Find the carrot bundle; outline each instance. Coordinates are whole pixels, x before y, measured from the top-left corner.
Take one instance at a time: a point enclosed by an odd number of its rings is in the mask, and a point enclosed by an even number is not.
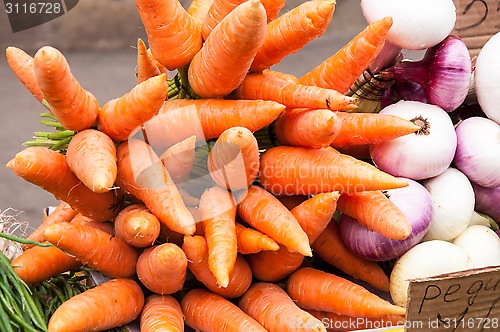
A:
[[[22,49],[15,47],[11,46],[6,48],[6,59],[9,66],[13,72],[19,80],[26,88],[39,102],[43,102],[43,95],[36,81],[35,73],[34,68],[34,59]]]
[[[140,330],[143,331],[154,332],[171,331],[184,332],[184,320],[182,310],[177,300],[171,296],[165,295],[152,294],[145,299],[145,303],[140,315]]]

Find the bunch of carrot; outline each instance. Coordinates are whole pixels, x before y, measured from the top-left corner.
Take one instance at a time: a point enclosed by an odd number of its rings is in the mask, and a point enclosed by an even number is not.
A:
[[[405,309],[391,304],[356,283],[311,266],[309,258],[317,255],[356,279],[362,280],[381,290],[388,291],[388,278],[378,265],[355,256],[340,242],[332,215],[337,211],[358,215],[367,215],[348,202],[354,194],[405,187],[407,182],[381,171],[370,163],[338,150],[342,148],[365,146],[412,133],[420,129],[407,120],[392,116],[356,113],[357,99],[343,95],[379,54],[392,23],[390,16],[371,24],[343,48],[301,78],[271,70],[271,67],[324,33],[333,17],[335,0],[310,0],[285,13],[278,14],[285,1],[194,0],[186,11],[177,0],[135,0],[147,34],[147,42],[137,41],[137,86],[120,97],[99,105],[94,95],[79,84],[63,54],[56,47],[42,46],[33,57],[11,46],[6,53],[10,67],[30,92],[46,107],[67,144],[49,148],[40,140],[21,151],[6,165],[17,175],[55,196],[61,204],[27,239],[45,243],[45,247],[26,245],[24,253],[11,264],[24,281],[35,285],[57,274],[85,265],[111,279],[62,303],[47,323],[49,331],[105,330],[139,319],[142,331],[183,331],[185,324],[197,330],[210,331],[231,330],[290,331],[305,327],[324,332],[319,316],[328,313],[339,320],[360,317],[393,321],[404,319]],[[403,217],[399,223],[383,222],[374,227],[379,232],[403,238],[411,231]],[[373,200],[367,220],[380,220],[376,208],[387,203]],[[258,132],[267,132],[271,145],[259,139]],[[178,70],[174,78],[168,79],[171,70]]]

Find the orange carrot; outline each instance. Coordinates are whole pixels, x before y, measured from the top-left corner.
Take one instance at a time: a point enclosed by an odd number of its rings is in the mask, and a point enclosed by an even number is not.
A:
[[[188,77],[191,87],[196,94],[203,98],[221,98],[226,96],[239,86],[243,81],[259,48],[265,39],[266,29],[266,15],[265,10],[259,0],[248,0],[238,6],[226,16],[222,20],[213,30],[204,43],[199,53],[195,55],[189,67]]]
[[[258,253],[245,256],[251,269],[253,277],[259,281],[268,282],[277,282],[285,278],[300,267],[304,261],[304,256],[295,252],[290,252],[285,246],[280,245],[278,251],[262,251]]]
[[[199,235],[193,236],[185,236],[182,248],[186,255],[188,260],[188,268],[194,275],[196,279],[205,285],[211,291],[226,298],[236,298],[242,295],[248,288],[252,281],[252,273],[250,267],[245,259],[242,255],[237,255],[234,266],[229,275],[227,287],[220,287],[214,275],[210,272],[209,263],[209,256],[207,243],[204,237]]]
[[[366,160],[364,161],[369,161],[371,160],[370,151],[369,152],[371,144],[365,144],[361,145],[353,145],[341,147],[335,147],[336,150],[340,153],[349,155],[357,159]]]
[[[368,163],[340,153],[330,147],[319,149],[312,149],[297,147],[278,146],[267,150],[262,154],[259,181],[261,185],[273,194],[280,195],[306,195],[324,192],[338,191],[342,194],[371,190],[383,190],[408,186],[408,182],[404,179],[395,177],[376,168]]]
[[[344,315],[340,315],[332,312],[311,310],[306,310],[312,315],[323,322],[327,328],[328,331],[343,332],[343,331],[364,330],[387,328],[404,325],[405,321],[405,315],[390,315],[382,317],[373,318],[363,317],[352,317]]]
[[[312,244],[314,254],[326,262],[336,267],[356,279],[362,280],[383,291],[389,292],[389,279],[380,266],[375,262],[364,259],[351,252],[342,240],[340,236],[338,224],[333,220],[329,224]]]
[[[141,0],[136,0],[136,5],[146,32],[148,39],[148,43],[152,53],[157,60],[169,70],[173,70],[187,65],[202,46],[202,37],[198,26],[195,21],[184,9],[178,0],[155,0],[151,1]]]
[[[266,10],[267,18],[267,22],[269,23],[277,17],[278,17],[280,11],[285,5],[285,0],[261,0],[261,2],[265,8]]]
[[[269,331],[274,332],[297,331],[301,330],[306,331],[327,331],[321,321],[317,319],[306,311],[299,308],[285,291],[277,285],[271,283],[259,282],[252,285],[246,293],[239,299],[238,305],[243,311],[252,317]]]
[[[263,251],[275,251],[280,248],[279,244],[274,240],[268,236],[252,228],[248,228],[237,222],[235,224],[236,228],[237,244],[238,248],[238,252],[242,254],[254,254]]]
[[[34,68],[34,61],[32,57],[23,50],[16,47],[11,46],[6,48],[6,59],[9,66],[13,72],[19,80],[27,89],[39,102],[43,102],[43,97],[42,92],[39,87],[35,77]]]
[[[347,315],[353,317],[382,317],[388,315],[404,315],[407,309],[394,305],[370,292],[361,286],[333,274],[328,273],[312,268],[306,267],[298,270],[289,277],[287,283],[287,292],[300,308],[333,312],[338,314]]]
[[[339,198],[338,207],[339,211],[358,220],[362,224],[371,230],[391,239],[398,240],[403,240],[411,234],[412,230],[411,224],[401,210],[381,191],[367,191],[359,193],[344,194]]]
[[[248,188],[254,181],[258,175],[259,167],[259,148],[258,143],[252,132],[248,128],[236,126],[225,130],[218,138],[212,149],[210,151],[208,157],[208,169],[213,180],[221,187],[234,191]]]
[[[201,28],[201,33],[204,40],[206,40],[214,28],[231,12],[239,5],[243,3],[248,0],[213,0],[203,20]]]
[[[266,190],[256,185],[251,185],[242,199],[238,199],[237,211],[240,217],[246,222],[253,227],[272,238],[277,242],[285,246],[292,251],[299,253],[305,256],[312,256],[307,236],[294,216],[279,200]]]
[[[335,147],[340,146],[340,147],[352,145],[373,144],[379,143],[416,132],[422,128],[408,120],[399,117],[387,114],[369,113],[344,113],[338,112],[337,114],[341,123],[340,129],[331,146]]]
[[[169,71],[165,66],[164,66],[160,63],[156,59],[152,53],[150,48],[148,48],[147,51],[148,55],[150,59],[155,65],[158,69],[160,72],[160,74],[166,74],[166,75],[168,79]]]
[[[335,90],[319,87],[293,83],[270,75],[265,75],[261,73],[253,73],[247,75],[241,84],[235,91],[235,97],[240,99],[255,100],[271,100],[282,104],[289,108],[324,108],[334,110],[351,110],[357,108],[357,99],[352,97],[345,96]]]
[[[137,275],[142,284],[151,291],[158,294],[172,294],[182,289],[186,277],[187,267],[187,259],[185,254],[178,245],[170,243],[164,243],[146,249],[141,253],[137,262]]]
[[[195,151],[196,137],[193,135],[169,147],[160,157],[160,158],[175,184],[180,184],[188,179],[191,170],[195,160],[196,155]]]
[[[194,219],[186,207],[179,192],[167,171],[154,151],[147,143],[136,139],[132,139],[120,144],[117,149],[118,163],[118,182],[122,184],[130,193],[142,201],[146,206],[161,222],[174,231],[184,234],[193,234],[196,229]]]
[[[123,209],[117,216],[114,223],[116,236],[131,246],[138,248],[144,248],[150,246],[152,246],[158,237],[160,232],[160,223],[156,216],[155,216],[148,211],[146,207],[137,204],[133,204]]]
[[[329,146],[335,139],[341,128],[341,123],[336,113],[326,109],[296,109],[282,113],[277,119],[274,124],[274,133],[279,143],[285,145],[297,146],[315,148],[320,148]]]
[[[129,323],[138,317],[144,305],[144,295],[139,285],[131,279],[112,279],[73,297],[66,301],[59,307],[56,310],[49,320],[48,327],[49,331],[54,332],[85,331],[94,330],[98,330],[102,331],[121,326]]]
[[[113,205],[115,200],[113,192],[99,193],[94,193],[81,182],[71,171],[66,161],[65,156],[55,151],[42,147],[28,147],[17,154],[13,159],[9,161],[6,167],[12,169],[16,175],[33,184],[38,186],[54,195],[56,199],[65,201],[74,209],[80,213],[97,221],[103,221],[112,219],[115,213]]]
[[[160,110],[157,116],[146,122],[144,128],[150,144],[156,148],[166,148],[192,135],[196,136],[197,142],[219,137],[224,130],[236,126],[242,126],[254,132],[272,123],[285,108],[285,106],[275,102],[259,100],[252,101],[246,100],[219,100],[207,99],[193,100],[180,99],[166,101]]]
[[[137,46],[137,52],[138,50],[137,59],[137,67],[136,72],[137,80],[137,84],[141,83],[152,77],[160,75],[161,73],[157,66],[149,56],[146,45],[142,39],[138,37]]]
[[[238,332],[240,331],[263,332],[267,330],[234,304],[221,296],[207,290],[199,288],[190,291],[181,299],[181,307],[185,317],[185,323],[189,326],[197,330],[204,331],[231,331]]]
[[[327,0],[323,1],[307,1],[300,4],[270,22],[267,27],[267,32],[265,41],[259,49],[254,59],[251,67],[251,71],[260,72],[277,64],[284,58],[289,55],[295,53],[301,49],[308,43],[314,39],[319,37],[325,32],[331,21],[335,8],[336,0]]]
[[[310,197],[306,195],[291,195],[289,196],[276,196],[280,202],[284,205],[290,210],[299,205],[305,201]]]
[[[84,216],[83,215],[79,213],[71,220],[71,223],[88,226],[89,227],[95,228],[105,232],[111,235],[115,235],[114,224],[113,222],[109,221],[95,221],[88,217]]]
[[[140,315],[140,331],[157,332],[167,331],[176,332],[184,332],[184,320],[182,310],[178,301],[170,295],[164,295],[152,294],[146,298],[145,303]]]
[[[199,27],[201,32],[202,25],[214,0],[192,0],[188,8],[187,9],[187,13],[192,16],[196,23]]]
[[[57,49],[50,46],[44,46],[37,51],[33,60],[35,76],[38,85],[42,93],[43,97],[48,104],[50,110],[60,123],[64,127],[69,130],[79,131],[94,126],[99,112],[99,105],[97,100],[92,93],[84,89],[72,74],[68,63],[63,54]]]
[[[299,84],[299,79],[295,76],[293,74],[285,73],[274,70],[267,69],[262,71],[262,74],[271,76],[279,78],[283,80],[288,81],[292,83]]]
[[[368,67],[379,54],[385,42],[387,34],[393,22],[391,17],[386,17],[369,25],[336,53],[300,78],[302,84],[322,87],[332,89],[345,94],[351,86]]]
[[[88,226],[71,223],[57,223],[47,227],[44,233],[45,239],[76,258],[84,264],[94,269],[111,278],[130,277],[134,275],[136,267],[135,267],[138,255],[136,250],[117,238],[100,230]]]
[[[140,129],[141,125],[158,113],[158,111],[167,97],[168,86],[165,73],[160,75],[153,77],[135,86],[132,90],[120,97],[109,101],[102,106],[100,110],[97,125],[98,129],[102,131],[116,141],[123,141],[127,139]]]

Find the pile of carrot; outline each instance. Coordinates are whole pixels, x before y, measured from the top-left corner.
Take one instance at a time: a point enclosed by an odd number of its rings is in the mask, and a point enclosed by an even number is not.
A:
[[[366,211],[359,211],[348,200],[350,193],[375,192],[407,186],[407,181],[387,174],[368,162],[337,150],[390,140],[419,130],[411,122],[395,117],[356,113],[358,99],[343,95],[380,52],[393,21],[389,16],[366,27],[344,48],[300,78],[272,70],[272,66],[322,35],[334,17],[335,0],[309,0],[287,13],[279,13],[285,1],[196,0],[185,10],[178,0],[136,0],[136,4],[148,38],[137,42],[137,85],[122,96],[99,105],[93,94],[79,83],[63,53],[51,45],[40,48],[33,57],[12,46],[5,52],[9,65],[30,93],[39,100],[58,124],[58,131],[73,130],[68,146],[28,146],[5,165],[17,175],[52,194],[61,203],[28,238],[51,246],[26,246],[22,255],[11,263],[14,269],[28,284],[37,284],[52,276],[84,266],[102,273],[109,280],[64,302],[49,319],[48,331],[104,330],[137,321],[143,331],[182,331],[187,327],[204,331],[326,331],[321,315],[344,320],[360,318],[403,323],[406,310],[375,294],[374,288],[387,293],[390,281],[380,266],[355,256],[342,244],[336,232],[335,212],[347,210],[364,216],[377,232],[401,239],[411,232],[405,220],[380,221],[375,203]],[[258,138],[257,132],[267,131],[272,147]],[[331,268],[315,266],[316,259],[323,259]]]

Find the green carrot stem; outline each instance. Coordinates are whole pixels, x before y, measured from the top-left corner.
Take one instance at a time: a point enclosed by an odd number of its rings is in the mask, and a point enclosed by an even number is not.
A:
[[[14,332],[10,320],[8,319],[8,315],[3,306],[4,305],[0,305],[0,329],[1,331],[10,332]]]
[[[68,145],[72,138],[72,136],[70,137],[68,137],[59,141],[50,148],[53,150],[59,150],[66,149]]]
[[[49,118],[54,120],[57,121],[57,118],[51,113],[42,113],[39,115],[43,118]]]
[[[42,243],[37,241],[20,238],[16,236],[10,234],[0,233],[0,237],[5,238],[9,240],[23,244],[28,244],[35,245],[43,247],[50,247],[54,246],[53,244],[49,243]]]
[[[61,129],[65,129],[60,123],[56,121],[46,120],[40,120],[40,123],[45,125],[49,127],[59,128]]]

